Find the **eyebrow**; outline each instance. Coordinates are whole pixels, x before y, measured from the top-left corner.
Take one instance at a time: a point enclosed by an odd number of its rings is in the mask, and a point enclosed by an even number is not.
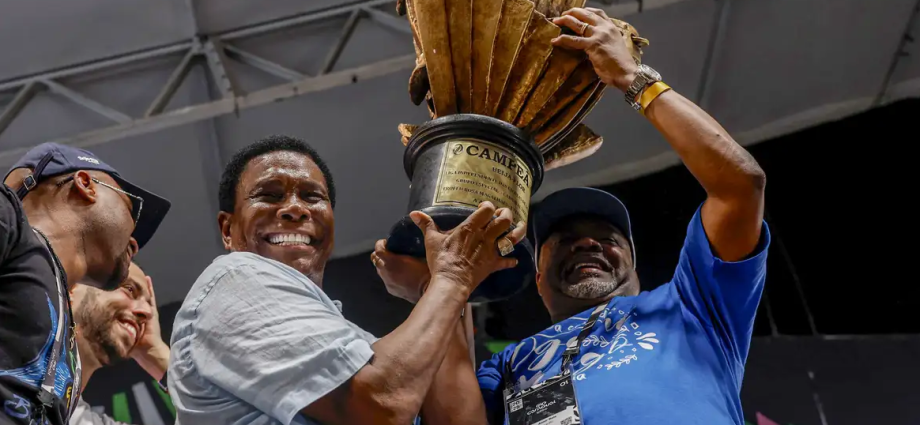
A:
[[[252,187],[248,192],[249,196],[255,194],[258,190],[270,185],[274,185],[285,186],[284,181],[276,176],[272,176],[263,179],[259,179],[254,182]],[[328,195],[328,188],[320,181],[312,177],[305,180],[298,180],[297,185],[299,189],[303,189],[320,190]]]

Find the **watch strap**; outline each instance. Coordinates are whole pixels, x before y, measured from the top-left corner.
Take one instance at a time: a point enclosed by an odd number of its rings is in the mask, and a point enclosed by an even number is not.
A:
[[[659,81],[651,84],[640,94],[638,102],[641,107],[640,111],[644,116],[647,107],[662,94],[672,89],[666,83]]]

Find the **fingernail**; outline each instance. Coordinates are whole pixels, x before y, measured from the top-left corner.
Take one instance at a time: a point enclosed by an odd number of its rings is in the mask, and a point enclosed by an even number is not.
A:
[[[417,225],[419,224],[419,219],[417,215],[415,214],[410,214],[409,216],[412,221]]]
[[[516,226],[520,228],[521,227],[525,227],[526,223],[523,221],[519,221]]]

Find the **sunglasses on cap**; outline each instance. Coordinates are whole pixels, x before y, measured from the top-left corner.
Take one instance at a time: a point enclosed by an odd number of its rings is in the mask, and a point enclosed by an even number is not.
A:
[[[128,196],[131,201],[132,207],[131,213],[136,228],[143,206],[143,198],[125,191],[92,177],[92,181],[98,184]],[[55,184],[59,187],[75,179],[73,175]]]

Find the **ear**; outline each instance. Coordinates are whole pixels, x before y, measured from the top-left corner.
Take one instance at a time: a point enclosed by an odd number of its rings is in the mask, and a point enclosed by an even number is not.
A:
[[[227,251],[232,251],[231,240],[231,230],[232,214],[222,211],[218,215],[217,219],[219,228],[221,235],[222,241],[224,246]]]
[[[97,193],[96,195],[97,186],[88,172],[84,170],[80,170],[75,173],[73,180],[76,192],[84,199],[91,203],[95,203],[97,200]]]
[[[543,282],[542,281],[542,273],[538,271],[535,278],[537,290],[538,290],[538,294],[542,297],[543,296],[542,291]]]

